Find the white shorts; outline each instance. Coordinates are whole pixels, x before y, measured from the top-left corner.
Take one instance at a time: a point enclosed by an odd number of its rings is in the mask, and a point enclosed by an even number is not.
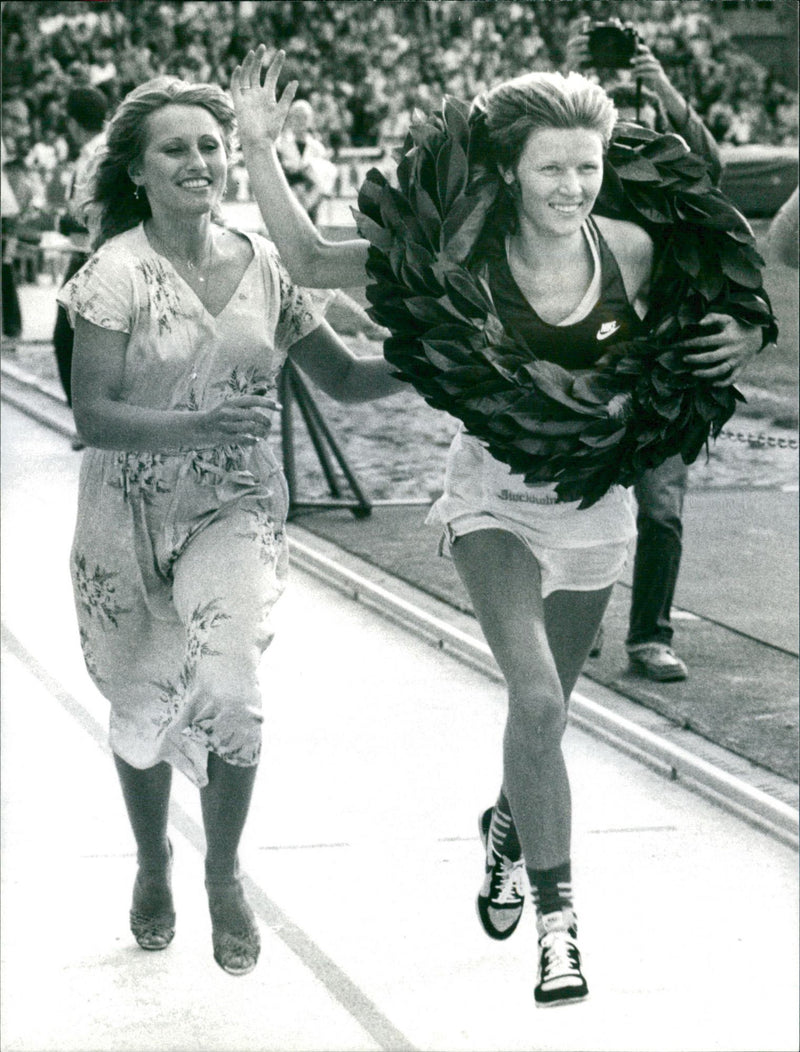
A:
[[[515,527],[514,523],[488,513],[479,512],[455,517],[445,524],[445,532],[440,545],[440,555],[449,554],[449,549],[457,539],[471,533],[488,529],[499,529],[513,534],[531,551],[540,566],[543,597],[560,590],[575,591],[598,591],[613,585],[622,574],[633,547],[633,541],[608,543],[581,548],[558,548],[546,547],[535,542],[528,532]]]
[[[535,556],[541,567],[543,596],[558,590],[591,591],[605,589],[616,581],[624,568],[636,536],[636,525],[633,496],[629,490],[615,485],[589,509],[580,509],[577,502],[563,502],[558,499],[553,485],[526,485],[522,476],[513,474],[507,466],[494,459],[478,440],[460,430],[455,435],[448,458],[444,493],[431,509],[426,522],[443,526],[446,533],[439,552],[445,554],[445,540],[451,544],[460,536],[483,529],[501,529],[516,535]]]

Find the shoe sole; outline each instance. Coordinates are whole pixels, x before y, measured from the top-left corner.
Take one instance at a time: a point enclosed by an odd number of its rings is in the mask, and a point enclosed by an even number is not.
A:
[[[582,1003],[589,999],[588,990],[586,993],[573,997],[556,999],[549,1001],[539,1001],[534,998],[536,1007],[544,1009],[562,1007]]]
[[[688,678],[688,673],[680,671],[666,671],[660,673],[633,662],[631,662],[628,669],[635,674],[655,682],[672,682],[683,681]]]
[[[244,976],[252,973],[257,966],[258,961],[253,961],[253,963],[239,969],[235,969],[225,964],[215,954],[214,960],[226,974],[236,977]]]

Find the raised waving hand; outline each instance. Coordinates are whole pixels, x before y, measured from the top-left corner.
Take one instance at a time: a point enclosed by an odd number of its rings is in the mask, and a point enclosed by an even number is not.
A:
[[[298,85],[298,81],[291,81],[284,89],[278,99],[276,91],[277,83],[285,57],[285,51],[279,50],[269,63],[262,85],[261,75],[267,56],[267,47],[262,43],[255,51],[250,50],[232,74],[230,88],[239,126],[239,137],[242,142],[257,142],[265,140],[274,143],[281,133]]]
[[[232,75],[230,88],[239,124],[239,134],[243,156],[250,178],[250,189],[258,205],[270,238],[276,245],[293,281],[304,286],[328,288],[354,287],[366,284],[367,241],[359,238],[341,242],[327,241],[318,231],[288,184],[277,155],[276,142],[281,132],[297,88],[297,81],[289,82],[278,99],[275,89],[286,53],[278,51],[268,65],[263,85],[261,76],[268,50],[262,43],[254,52],[250,51]]]

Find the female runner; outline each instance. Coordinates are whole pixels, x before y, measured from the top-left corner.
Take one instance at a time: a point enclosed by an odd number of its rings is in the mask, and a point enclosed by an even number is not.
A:
[[[428,520],[443,524],[447,546],[470,596],[478,620],[507,683],[509,704],[503,751],[503,783],[496,803],[480,817],[487,862],[477,905],[484,929],[492,938],[507,939],[518,925],[523,906],[522,871],[526,871],[537,915],[540,965],[534,993],[537,1005],[568,1003],[587,997],[588,989],[581,967],[571,880],[571,794],[561,746],[569,700],[636,532],[631,492],[616,485],[587,510],[557,498],[554,485],[527,485],[461,427],[450,448],[443,496],[435,503]],[[603,178],[604,155],[616,121],[615,106],[601,88],[577,74],[532,73],[498,85],[485,100],[490,144],[507,193],[507,225],[493,230],[481,242],[497,312],[504,326],[542,358],[573,370],[587,370],[614,344],[640,332],[650,292],[653,243],[645,230],[630,222],[591,215]],[[232,92],[252,189],[293,278],[312,287],[364,284],[367,241],[328,242],[311,226],[283,180],[273,147],[296,86],[290,83],[277,103],[274,91],[283,55],[272,61],[262,88],[263,45],[233,73]],[[701,374],[716,383],[730,384],[732,372],[761,346],[761,331],[726,317],[722,331],[691,343],[704,348]]]

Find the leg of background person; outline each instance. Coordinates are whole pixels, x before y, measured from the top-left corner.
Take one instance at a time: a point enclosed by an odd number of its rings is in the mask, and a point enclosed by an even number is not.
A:
[[[71,407],[71,375],[74,339],[74,333],[65,309],[60,304],[57,309],[56,320],[53,333],[53,344],[59,376],[68,403]],[[85,253],[73,253],[68,262],[63,281],[62,287],[76,274],[88,257]]]
[[[172,851],[167,835],[172,769],[166,762],[144,770],[135,768],[115,754],[114,758],[130,823],[137,846],[138,871],[134,887],[131,915],[131,928],[142,949],[159,950],[166,948],[174,934],[175,915],[170,882],[170,875]]]
[[[674,457],[644,475],[635,490],[639,505],[637,524],[637,542],[633,576],[633,585],[628,635],[626,645],[632,670],[654,680],[665,682],[686,679],[687,667],[671,648],[673,629],[671,622],[671,608],[682,555],[682,508],[688,481],[688,470],[680,457]]]
[[[20,304],[16,286],[16,278],[13,262],[3,260],[2,265],[2,335],[12,341],[20,337],[22,329],[22,318]],[[5,242],[3,242],[3,251],[5,254]]]
[[[645,473],[634,489],[638,505],[637,538],[628,639],[628,645],[651,642],[671,644],[673,631],[670,619],[671,607],[678,576],[682,551],[682,511],[688,480],[688,469],[679,455],[669,459],[657,468]]]

